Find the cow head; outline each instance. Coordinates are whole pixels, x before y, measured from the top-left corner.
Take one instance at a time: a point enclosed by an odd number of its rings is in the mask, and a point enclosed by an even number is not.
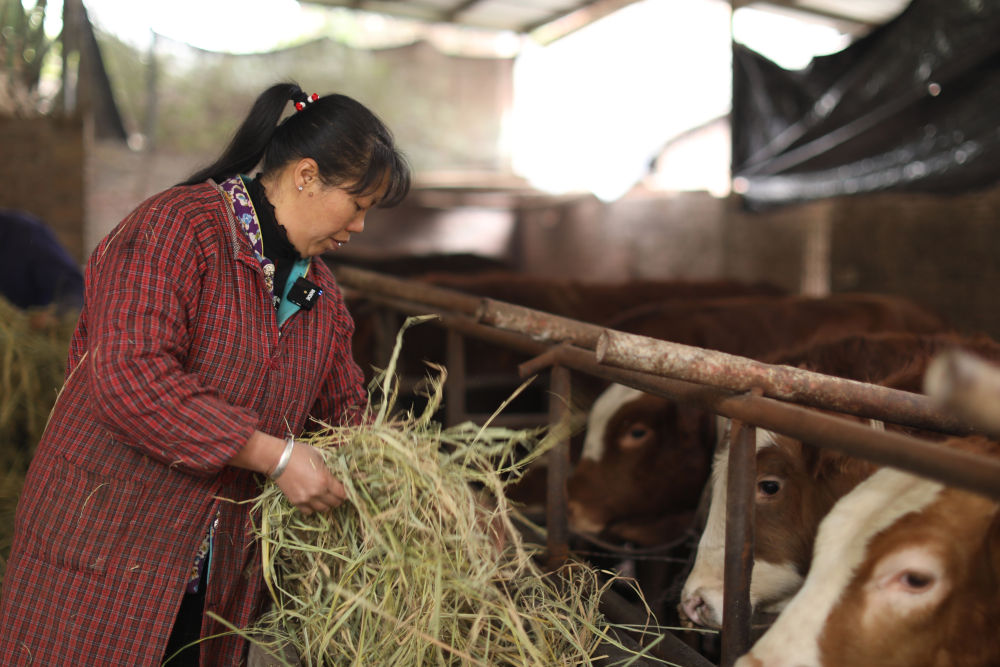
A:
[[[997,503],[979,495],[958,491],[890,468],[874,475],[841,500],[822,523],[808,577],[800,591],[748,655],[740,659],[737,667],[840,667],[875,664],[887,667],[964,667],[999,663],[1000,648],[995,629],[1000,626],[1000,520]]]
[[[575,531],[643,544],[658,544],[676,537],[689,527],[709,472],[712,446],[711,419],[706,412],[619,385],[613,385],[595,401],[588,419],[586,438],[580,460],[567,483],[570,525]]]
[[[758,428],[756,447],[755,543],[753,569],[751,575],[750,602],[755,611],[765,613],[777,612],[798,589],[809,566],[816,531],[822,519],[838,498],[875,468],[870,464],[803,444],[795,439]],[[721,628],[724,572],[726,488],[728,474],[728,426],[724,426],[722,444],[713,465],[711,502],[705,528],[699,543],[694,566],[683,587],[679,614],[696,625]]]

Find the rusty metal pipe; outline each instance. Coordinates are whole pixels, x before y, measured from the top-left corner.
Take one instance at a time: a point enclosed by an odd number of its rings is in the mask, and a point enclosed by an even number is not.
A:
[[[336,266],[334,272],[337,281],[340,285],[361,291],[366,294],[377,294],[425,304],[423,312],[432,312],[437,307],[474,316],[480,305],[481,298],[454,290],[435,286],[425,282],[403,279],[349,266]]]
[[[894,433],[876,431],[848,421],[770,399],[734,395],[731,391],[597,363],[594,352],[569,346],[557,348],[553,356],[560,365],[676,400],[692,402],[718,414],[738,419],[822,446],[833,448],[853,456],[896,467],[948,484],[1000,499],[1000,463],[983,457],[945,449],[934,443]],[[914,394],[876,387],[887,391],[888,402],[870,407],[857,400],[856,411],[842,400],[839,406],[825,404],[808,391],[795,400],[813,407],[831,409],[863,417],[880,418],[899,424],[959,434],[968,433],[968,425],[956,422],[953,416],[928,408],[924,410],[896,404],[892,399],[897,396],[922,398]],[[456,329],[465,334],[538,356],[550,347],[525,335],[478,324],[467,316],[442,313],[438,325]],[[428,313],[427,304],[381,297],[376,299],[409,314]],[[760,363],[725,354],[736,363]],[[648,338],[652,346],[677,344]],[[815,374],[821,380],[840,382],[839,378]],[[706,354],[724,354],[682,346]],[[863,388],[871,385],[843,381]]]
[[[601,336],[596,347],[596,359],[600,363],[738,391],[747,391],[756,387],[762,389],[765,396],[849,414],[886,420],[915,427],[967,435],[973,430],[968,423],[941,409],[939,403],[923,395],[831,376],[788,366],[774,365],[725,353],[607,329]]]
[[[497,328],[521,333],[536,341],[547,342],[569,341],[581,347],[593,348],[604,328],[594,325],[509,303],[488,298],[471,295],[451,289],[438,287],[425,282],[402,279],[350,266],[339,266],[334,269],[338,284],[360,291],[369,296],[380,296],[423,304],[423,313],[443,309],[470,316],[475,320]]]
[[[567,346],[556,348],[555,357],[561,365],[675,400],[697,404],[714,413],[737,419],[805,441],[816,446],[831,448],[855,457],[898,468],[950,485],[977,492],[1000,501],[1000,461],[944,447],[937,443],[896,433],[872,429],[856,422],[764,397],[759,397],[641,372],[605,366],[597,363],[592,352]]]
[[[490,299],[483,299],[413,281],[406,281],[350,267],[340,267],[337,278],[354,287],[373,290],[372,299],[412,314],[421,314],[442,309],[470,317],[450,317],[443,311],[440,325],[460,329],[462,333],[530,354],[542,354],[547,348],[546,343],[568,342],[582,348],[595,349],[601,363],[649,371],[679,379],[725,387],[740,391],[759,385],[771,397],[867,418],[884,419],[893,423],[955,434],[967,434],[972,430],[969,423],[926,396],[782,366],[771,365],[729,354],[617,331]]]
[[[917,394],[843,379],[811,372],[809,377],[826,386],[826,391],[813,392],[800,388],[793,401],[806,406],[831,410],[864,418],[881,419],[896,424],[960,435],[969,434],[969,424],[957,418],[953,413],[939,409],[931,399]],[[469,317],[452,313],[441,313],[437,325],[457,330],[464,335],[474,337],[531,355],[547,355],[527,361],[519,367],[522,377],[537,372],[554,363],[559,363],[583,372],[619,383],[617,371],[635,372],[596,362],[595,353],[566,344],[554,347],[519,333],[503,330],[477,323]],[[372,295],[372,300],[411,315],[424,314],[429,311],[425,304]],[[674,345],[710,355],[725,354],[649,338],[656,343]],[[681,384],[673,387],[687,386],[689,392],[705,388],[705,385],[673,379]],[[724,355],[740,362],[749,362],[763,366],[769,365],[732,355]],[[839,395],[830,388],[847,387],[846,395]],[[769,366],[774,369],[801,370],[781,366]],[[723,367],[718,376],[725,378],[727,371]],[[854,389],[858,390],[857,396],[851,393]],[[645,373],[645,377],[659,377]],[[657,393],[653,388],[644,390]]]
[[[569,440],[568,435],[548,452],[546,515],[547,543],[547,564],[552,570],[565,563],[569,555],[568,501],[566,481],[569,473],[570,460],[569,453]],[[558,424],[568,417],[571,396],[570,375],[568,369],[555,365],[551,370],[549,415],[551,424]]]
[[[732,436],[728,454],[729,472],[727,477],[725,538],[723,620],[720,667],[731,667],[739,657],[749,651],[751,644],[751,620],[750,587],[754,556],[754,526],[756,475],[756,427],[738,420],[732,424]]]
[[[583,348],[594,349],[605,328],[599,326],[488,298],[483,298],[476,313],[476,319],[483,324],[509,331],[519,332],[539,342],[552,343],[568,342]]]

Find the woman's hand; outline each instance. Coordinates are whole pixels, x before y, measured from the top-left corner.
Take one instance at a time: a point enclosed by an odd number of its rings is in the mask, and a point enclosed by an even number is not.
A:
[[[329,510],[340,505],[346,497],[346,492],[342,484],[327,468],[321,452],[307,443],[296,441],[285,466],[274,482],[293,505],[305,515]],[[241,450],[229,461],[230,465],[270,475],[278,466],[287,445],[286,441],[256,430]]]
[[[296,441],[292,450],[287,466],[275,482],[291,503],[305,515],[328,510],[339,506],[346,499],[346,492],[343,485],[327,468],[322,454],[319,450],[307,443]]]

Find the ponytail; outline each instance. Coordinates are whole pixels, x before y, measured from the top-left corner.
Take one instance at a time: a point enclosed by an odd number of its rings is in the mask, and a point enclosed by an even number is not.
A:
[[[179,185],[194,185],[210,179],[220,182],[236,175],[250,172],[261,161],[276,130],[278,121],[289,101],[302,95],[302,89],[295,83],[282,83],[271,86],[257,98],[247,116],[220,157],[213,163],[199,170]]]
[[[218,182],[239,174],[247,173],[260,164],[264,174],[274,173],[295,160],[310,158],[317,162],[320,177],[327,185],[346,186],[351,194],[368,194],[381,191],[378,207],[390,207],[399,203],[408,193],[411,182],[410,168],[404,155],[396,148],[391,132],[377,116],[361,103],[345,95],[306,95],[298,84],[282,83],[270,87],[259,96],[226,150],[213,164],[198,171],[179,185],[194,185],[210,178]],[[278,124],[288,101],[295,102],[297,111]]]

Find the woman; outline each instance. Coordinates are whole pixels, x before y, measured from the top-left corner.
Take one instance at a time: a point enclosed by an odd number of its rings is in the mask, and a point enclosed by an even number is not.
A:
[[[366,404],[362,375],[351,355],[353,324],[331,273],[319,256],[342,245],[362,229],[370,207],[396,205],[409,191],[410,171],[387,129],[368,109],[344,95],[306,96],[296,84],[278,84],[261,94],[221,158],[182,184],[150,198],[129,215],[98,245],[86,265],[86,301],[70,348],[67,379],[31,465],[15,519],[15,536],[0,605],[0,664],[157,665],[199,637],[207,638],[169,663],[216,665],[240,664],[245,659],[247,643],[227,630],[252,624],[264,602],[259,549],[252,536],[251,503],[267,474],[302,513],[323,512],[343,502],[344,489],[322,464],[320,452],[293,438],[309,428],[311,416],[331,423],[359,418]],[[289,101],[298,109],[278,124]],[[257,178],[241,175],[261,165]]]

